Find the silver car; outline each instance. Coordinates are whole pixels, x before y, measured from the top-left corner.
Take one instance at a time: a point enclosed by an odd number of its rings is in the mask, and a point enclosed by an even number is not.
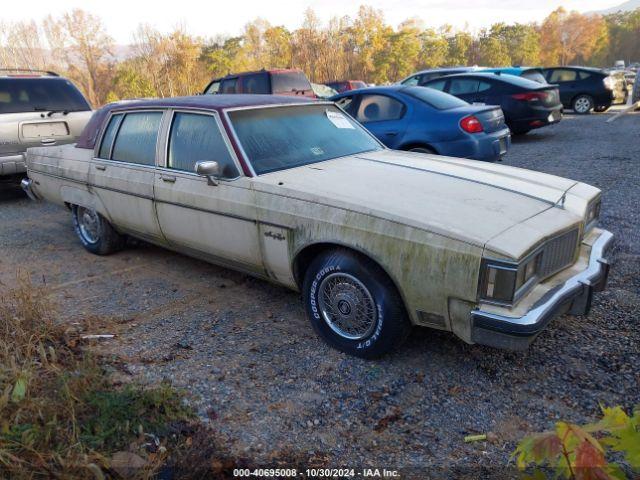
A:
[[[0,69],[0,180],[11,180],[23,176],[26,171],[24,153],[28,147],[39,146],[48,146],[74,143],[91,116],[91,107],[80,91],[68,80],[54,73],[29,70]]]

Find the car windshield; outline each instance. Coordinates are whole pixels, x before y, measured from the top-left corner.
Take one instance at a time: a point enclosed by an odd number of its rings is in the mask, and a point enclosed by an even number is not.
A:
[[[439,110],[447,110],[470,105],[465,101],[454,96],[432,88],[413,86],[408,86],[401,91],[417,99],[422,101]]]
[[[89,105],[76,87],[67,80],[59,78],[14,78],[0,78],[0,113],[11,113],[41,111],[83,111],[90,110]]]
[[[228,112],[232,125],[243,149],[257,174],[263,174],[320,162],[331,159],[383,148],[368,132],[333,105],[323,104],[235,110]]]

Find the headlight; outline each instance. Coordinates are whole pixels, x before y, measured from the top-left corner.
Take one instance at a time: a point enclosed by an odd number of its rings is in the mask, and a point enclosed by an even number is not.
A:
[[[585,230],[592,228],[596,224],[600,214],[601,206],[601,199],[599,198],[596,200],[591,202],[587,208],[587,211],[585,219]]]
[[[492,303],[505,304],[512,304],[526,292],[536,279],[542,255],[540,251],[520,263],[516,263],[488,260],[484,260],[482,270],[480,286],[480,295],[481,299]]]

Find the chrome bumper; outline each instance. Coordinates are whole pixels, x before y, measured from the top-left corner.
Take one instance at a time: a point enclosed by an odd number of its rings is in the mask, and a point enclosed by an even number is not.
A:
[[[0,176],[7,176],[21,174],[27,172],[25,158],[24,154],[14,154],[16,155],[0,156]]]
[[[609,263],[605,258],[605,254],[613,239],[613,234],[604,230],[592,246],[588,265],[586,269],[550,291],[522,317],[510,317],[475,309],[471,313],[472,342],[496,347],[519,350],[526,349],[533,340],[546,326],[554,317],[568,312],[573,315],[586,315],[590,310],[593,293],[604,290],[606,285],[609,271]]]
[[[21,180],[21,187],[25,192],[30,199],[34,201],[38,201],[39,199],[35,193],[33,192],[32,187],[33,180],[29,179],[30,178],[26,178]]]

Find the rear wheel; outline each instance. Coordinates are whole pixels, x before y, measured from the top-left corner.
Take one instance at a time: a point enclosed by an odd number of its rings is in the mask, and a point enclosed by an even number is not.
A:
[[[594,107],[594,102],[592,97],[588,95],[579,95],[573,99],[572,106],[575,113],[580,114],[589,114]]]
[[[306,272],[303,287],[303,293],[307,314],[315,331],[330,345],[337,349],[352,355],[367,358],[373,358],[383,355],[400,345],[410,331],[410,323],[407,318],[402,301],[395,287],[387,275],[370,259],[345,249],[337,249],[324,252],[312,261]]]
[[[85,249],[92,253],[100,255],[106,255],[122,249],[125,243],[125,237],[117,232],[105,218],[93,209],[81,206],[73,205],[72,210],[74,229]]]

